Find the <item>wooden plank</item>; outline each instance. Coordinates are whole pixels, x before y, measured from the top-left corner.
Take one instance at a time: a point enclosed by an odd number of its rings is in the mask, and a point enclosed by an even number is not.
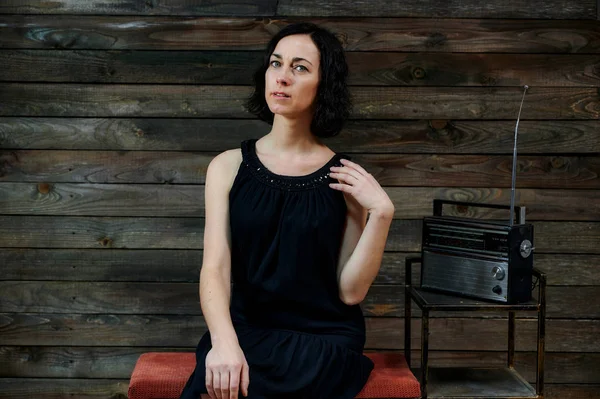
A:
[[[0,206],[5,214],[56,215],[119,216],[154,216],[195,217],[204,216],[204,186],[196,185],[180,185],[164,184],[160,185],[132,184],[53,184],[41,183],[37,184],[23,183],[0,183]]]
[[[125,0],[106,0],[84,3],[68,0],[59,0],[49,3],[42,0],[8,0],[8,3],[0,7],[0,13],[7,14],[81,14],[134,15],[230,15],[241,16],[245,15],[268,16],[357,16],[410,17],[488,18],[557,19],[597,19],[595,0],[581,0],[575,3],[567,0],[534,0],[526,4],[519,1],[480,3],[473,0],[456,0],[445,2],[433,0],[410,3],[385,3],[366,1],[349,3],[338,0],[312,0],[299,2],[291,0],[274,1],[270,0],[251,1],[245,0],[232,0],[220,2],[190,2],[182,0],[174,1],[133,2]]]
[[[58,379],[50,378],[46,379],[38,378],[0,378],[0,386],[2,386],[0,393],[0,399],[30,399],[33,397],[43,399],[128,399],[127,393],[129,382],[129,377],[121,379]]]
[[[217,153],[138,151],[88,151],[0,150],[0,182],[27,183],[118,183],[203,184],[208,165]],[[361,165],[376,178],[382,186],[421,187],[511,188],[512,155],[443,155],[399,154],[377,155],[352,155],[353,161]],[[519,155],[517,166],[517,187],[524,189],[600,189],[600,156]],[[476,193],[463,192],[459,197],[478,197]],[[524,194],[524,201],[531,197]],[[484,197],[490,194],[478,194]]]
[[[0,151],[0,181],[10,181],[17,182],[36,181],[40,183],[50,182],[131,183],[155,183],[172,184],[176,183],[193,184],[203,184],[209,162],[215,157],[215,153],[202,154],[190,152],[118,151],[105,152],[89,151]],[[36,166],[36,160],[43,162]]]
[[[144,117],[247,118],[252,117],[243,107],[244,100],[250,95],[250,87],[238,86],[139,85],[49,84],[0,83],[0,116]],[[435,87],[353,87],[351,91],[355,101],[352,119],[515,119],[517,114],[522,94],[521,88]],[[522,119],[572,119],[591,120],[600,118],[600,101],[595,88],[536,88],[529,89],[523,107]]]
[[[115,219],[94,217],[66,217],[42,216],[37,217],[19,216],[0,216],[0,239],[4,247],[33,248],[80,248],[177,249],[202,249],[204,219],[198,218],[119,218]]]
[[[68,348],[87,345],[92,340],[97,347],[153,347],[157,350],[162,347],[181,347],[194,348],[207,328],[202,316],[169,314],[157,315],[85,314],[60,314],[2,313],[0,317],[0,336],[9,353],[16,346],[22,347],[19,351],[35,346],[52,346]],[[431,318],[431,350],[476,350],[502,351],[506,349],[507,319],[480,318],[482,313],[466,312],[462,318]],[[547,352],[588,352],[599,343],[600,320],[548,319],[547,324]],[[404,318],[388,317],[366,317],[367,338],[366,347],[372,349],[403,349]],[[532,319],[518,319],[516,326],[516,346],[521,351],[536,351],[536,321]],[[417,350],[420,346],[420,334],[415,333],[410,346]],[[420,319],[414,318],[411,325],[415,332],[420,331]]]
[[[0,64],[7,66],[0,70],[0,81],[92,83],[158,83],[252,85],[253,68],[248,65],[259,65],[262,56],[262,52],[194,51],[144,51],[54,50],[5,50],[0,53]],[[600,75],[593,72],[600,67],[600,55],[471,54],[348,52],[347,57],[350,72],[348,84],[367,86],[520,86],[527,84],[532,87],[592,87],[600,85]]]
[[[27,50],[5,50],[0,53],[0,63],[6,66],[0,73],[0,81],[32,81],[98,83],[166,83],[251,85],[254,68],[250,68],[251,64],[257,67],[262,59],[262,52],[246,52],[148,51],[113,51]]]
[[[200,315],[201,311],[198,296],[198,283],[107,282],[19,281],[0,281],[0,312],[58,313],[129,314],[165,314]],[[572,318],[600,318],[600,310],[596,304],[597,286],[581,287],[558,287],[552,286],[547,288],[548,305],[547,310],[548,317],[553,318],[567,317]],[[404,315],[404,287],[397,285],[373,285],[362,305],[363,313],[368,316],[387,316],[400,317]],[[437,316],[454,315],[459,313],[440,312]]]
[[[24,377],[42,377],[51,376],[55,378],[64,378],[74,374],[82,378],[95,378],[106,375],[110,378],[128,378],[139,355],[148,351],[157,351],[153,348],[109,349],[89,347],[90,348],[32,348],[21,353],[16,350],[15,357],[21,355],[21,359],[15,359],[26,364],[10,363],[12,368],[19,370]],[[600,361],[600,354],[590,353],[575,354],[569,353],[548,353],[545,371],[545,380],[549,383],[594,383],[595,370],[593,361]],[[468,364],[472,364],[474,360],[478,366],[491,365],[498,366],[505,362],[499,359],[506,356],[506,352],[491,352],[459,353],[447,351],[432,351],[430,357],[432,365],[452,367]],[[517,352],[515,358],[515,367],[528,381],[535,381],[535,354],[531,352]],[[159,351],[183,351],[192,352],[194,348],[161,348]],[[474,359],[477,354],[480,359]]]
[[[38,248],[143,249],[202,249],[204,219],[200,218],[87,217],[41,216],[14,216],[0,215],[0,240],[5,248]],[[555,222],[541,221],[533,223],[536,235],[536,253],[597,254],[600,235],[600,222]],[[405,219],[395,219],[392,223],[385,250],[394,251],[420,252],[422,220]]]
[[[69,0],[57,0],[50,2],[42,0],[6,0],[0,8],[0,14],[81,14],[104,15],[192,15],[196,16],[211,15],[219,16],[228,15],[242,16],[246,15],[257,16],[275,16],[277,1],[271,0],[260,0],[256,1],[242,0],[232,0],[213,2],[192,2],[184,0],[164,0],[142,1],[116,0],[97,0],[93,2],[84,2]]]
[[[17,249],[3,248],[0,252],[0,262],[3,266],[0,280],[34,280],[87,281],[178,282],[198,282],[200,269],[202,264],[202,250],[168,250],[90,249]],[[390,276],[391,281],[397,280]],[[582,262],[582,267],[588,262]]]
[[[279,15],[311,17],[322,16],[337,17],[341,16],[396,17],[453,18],[493,18],[552,19],[596,19],[596,5],[594,0],[579,1],[576,5],[572,2],[567,0],[556,0],[550,1],[536,0],[526,3],[517,0],[513,1],[498,1],[483,3],[473,0],[454,0],[444,1],[434,0],[411,2],[360,1],[348,2],[341,0],[304,0],[300,2],[292,0],[281,0],[278,4],[277,11]]]
[[[525,54],[447,54],[350,52],[347,56],[350,72],[349,85],[402,86],[522,86],[526,84],[532,87],[551,86],[555,87],[598,86],[600,75],[592,72],[600,67],[600,58],[593,55],[547,55]]]
[[[207,18],[59,15],[48,16],[40,15],[0,15],[0,48],[96,49],[163,50],[263,50],[271,37],[281,28],[294,20],[249,18]],[[310,18],[314,22],[337,33],[347,51],[458,52],[481,53],[596,53],[600,53],[600,37],[596,21],[578,20],[458,19],[432,19],[429,14],[426,18],[405,18],[400,25],[395,18]]]
[[[0,377],[83,378],[105,379],[126,378],[130,376],[136,361],[142,353],[147,352],[149,348],[103,347],[92,346],[82,347],[47,347],[31,346],[27,347],[9,346],[0,346],[0,355],[3,360],[3,364],[11,366],[0,369]],[[187,349],[175,349],[181,351],[191,351]]]
[[[136,150],[185,151],[223,151],[233,148],[239,148],[241,141],[250,138],[258,138],[268,133],[270,126],[259,120],[152,118],[48,118],[0,117],[0,148],[9,149]],[[323,141],[337,152],[350,153],[386,153],[483,154],[513,154],[515,121],[407,120],[403,121],[349,121],[341,134]],[[520,153],[536,154],[569,153],[595,153],[600,146],[600,120],[578,121],[520,121],[519,126],[518,148]]]
[[[66,249],[3,248],[0,252],[0,262],[3,266],[0,280],[65,281],[90,281],[185,282],[198,282],[202,259],[202,250],[192,250]],[[597,266],[600,262],[600,255],[551,254],[535,253],[535,266],[546,273],[548,285],[565,286],[600,286],[600,276],[597,272]],[[405,257],[421,256],[419,252],[385,252],[380,271],[374,284],[404,284]],[[419,269],[416,265],[413,270],[415,282],[419,281]]]
[[[105,216],[126,216],[193,217],[204,216],[204,185],[141,184],[37,183],[0,183],[0,207],[5,215],[36,215]],[[539,220],[600,221],[600,190],[563,190],[523,189],[518,191],[517,203],[527,208],[527,216],[529,221]],[[510,189],[478,188],[467,188],[387,187],[386,190],[395,206],[395,219],[412,219],[421,218],[432,214],[432,204],[434,199],[458,200],[481,203],[506,205],[510,204]],[[444,210],[445,215],[463,217],[508,220],[509,214],[508,210],[493,210],[484,208],[447,206]]]

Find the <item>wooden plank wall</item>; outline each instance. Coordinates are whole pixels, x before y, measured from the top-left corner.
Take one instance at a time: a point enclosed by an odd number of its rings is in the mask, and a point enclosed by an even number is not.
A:
[[[416,2],[313,0],[211,1],[137,1],[7,0],[0,8],[0,398],[124,398],[133,364],[142,352],[160,350],[191,351],[206,328],[198,306],[197,283],[202,251],[204,177],[208,163],[218,152],[238,146],[242,139],[262,136],[269,128],[251,118],[242,107],[260,51],[273,33],[292,20],[311,20],[338,32],[347,48],[355,110],[344,134],[327,142],[334,150],[350,153],[381,181],[397,207],[381,273],[364,305],[368,326],[368,349],[401,349],[403,345],[403,259],[419,251],[421,218],[431,213],[431,199],[439,198],[509,204],[513,130],[524,83],[530,86],[523,108],[519,142],[518,195],[536,229],[536,265],[549,274],[546,379],[548,398],[595,398],[600,387],[600,143],[600,27],[597,0],[461,1],[431,0]],[[437,314],[431,325],[431,355],[435,364],[497,364],[505,361],[505,315]],[[535,320],[524,314],[517,322],[517,368],[532,382],[535,368]],[[416,333],[412,345],[416,355],[420,338]]]

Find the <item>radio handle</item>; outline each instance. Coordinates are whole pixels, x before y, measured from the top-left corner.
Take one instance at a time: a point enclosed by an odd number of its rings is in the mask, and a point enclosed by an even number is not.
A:
[[[503,209],[510,210],[511,206],[496,204],[475,203],[471,202],[455,201],[451,200],[433,199],[433,216],[442,216],[443,205],[453,205],[469,207],[489,208],[496,209]],[[513,206],[516,211],[517,224],[525,224],[525,214],[526,208],[523,206]]]

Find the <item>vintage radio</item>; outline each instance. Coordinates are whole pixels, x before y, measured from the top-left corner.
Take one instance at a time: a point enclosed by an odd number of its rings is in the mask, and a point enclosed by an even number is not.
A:
[[[525,223],[525,207],[516,207],[518,213],[515,225],[515,200],[517,141],[518,126],[524,98],[529,86],[525,86],[515,128],[514,138],[511,197],[510,206],[451,201],[434,200],[433,217],[425,217],[423,221],[421,287],[451,293],[512,304],[531,300],[533,259],[533,225]],[[442,216],[442,209],[444,204],[451,205],[506,209],[511,210],[508,223],[469,218]]]
[[[518,207],[519,221],[515,224],[447,216],[442,216],[442,208],[444,204],[493,208],[509,208],[503,206],[451,201],[434,200],[434,216],[423,219],[421,287],[451,293],[512,304],[531,300],[533,257],[533,225],[524,223],[524,208]]]

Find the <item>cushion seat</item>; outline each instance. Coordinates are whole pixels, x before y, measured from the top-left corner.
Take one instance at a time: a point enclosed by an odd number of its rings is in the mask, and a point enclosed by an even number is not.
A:
[[[195,352],[149,352],[141,355],[136,364],[131,377],[128,393],[128,399],[177,399],[195,366]],[[357,398],[418,398],[420,394],[420,385],[408,366],[403,355],[399,353],[385,352],[387,353],[365,353],[374,363],[374,368],[363,390],[358,394]]]

